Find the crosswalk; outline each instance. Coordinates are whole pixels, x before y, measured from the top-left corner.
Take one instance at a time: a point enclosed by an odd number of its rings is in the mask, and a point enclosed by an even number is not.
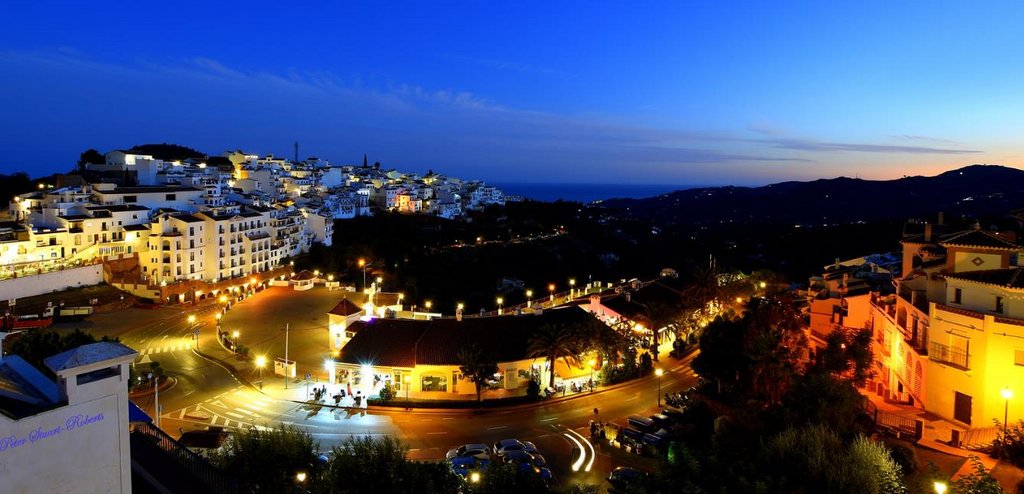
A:
[[[288,414],[273,410],[273,401],[264,395],[244,387],[238,387],[206,400],[201,403],[163,414],[163,418],[199,423],[217,427],[247,429],[251,427],[264,427],[268,424],[285,423],[290,423],[279,418]]]
[[[194,347],[194,343],[187,340],[183,341],[156,346],[147,347],[138,351],[139,357],[156,354],[188,350]]]

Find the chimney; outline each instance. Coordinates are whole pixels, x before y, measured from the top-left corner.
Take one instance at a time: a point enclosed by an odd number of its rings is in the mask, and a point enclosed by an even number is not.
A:
[[[931,242],[932,236],[932,226],[930,223],[926,223],[928,224],[925,224],[924,237],[924,241],[927,242]]]

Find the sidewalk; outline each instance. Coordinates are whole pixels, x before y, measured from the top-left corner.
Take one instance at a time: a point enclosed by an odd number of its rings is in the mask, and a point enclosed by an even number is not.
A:
[[[354,400],[344,384],[331,384],[315,375],[307,382],[304,375],[299,375],[294,379],[286,379],[282,376],[273,374],[272,369],[263,369],[261,379],[259,369],[251,362],[228,350],[221,344],[214,331],[205,331],[201,337],[198,352],[201,356],[223,367],[241,383],[274,398],[301,403],[309,403],[314,389],[326,386],[327,392],[317,405],[333,408],[367,408],[367,398],[364,394],[360,406],[356,407]],[[489,411],[498,412],[530,407],[543,406],[593,395],[612,390],[635,383],[635,379],[607,386],[596,386],[592,392],[568,393],[530,403],[498,407],[461,409],[467,411]],[[694,358],[697,352],[689,352],[681,361],[668,356],[672,345],[663,345],[659,354],[659,364],[668,371],[675,371]],[[373,406],[379,410],[402,410],[424,413],[448,412],[459,409],[414,407],[410,409],[399,407]],[[337,406],[331,397],[341,392],[345,388],[346,395]],[[450,399],[464,401],[464,397],[452,395]],[[640,379],[654,379],[653,374]],[[412,401],[415,405],[416,397],[412,396]],[[439,401],[433,396],[430,401]]]
[[[917,446],[934,450],[946,454],[965,458],[977,457],[987,470],[991,473],[999,461],[981,452],[971,451],[949,445],[953,430],[960,431],[960,437],[964,437],[966,429],[932,413],[912,406],[889,402],[874,393],[861,393],[870,400],[880,410],[923,422],[923,431],[921,439],[917,442]],[[952,480],[974,473],[974,466],[969,460],[956,472],[951,476]]]

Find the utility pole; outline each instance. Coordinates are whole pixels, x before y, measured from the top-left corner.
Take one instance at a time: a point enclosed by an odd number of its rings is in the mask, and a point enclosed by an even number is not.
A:
[[[289,323],[286,323],[285,361],[284,381],[285,389],[288,389],[288,371],[290,367],[290,362],[288,358],[288,343]]]

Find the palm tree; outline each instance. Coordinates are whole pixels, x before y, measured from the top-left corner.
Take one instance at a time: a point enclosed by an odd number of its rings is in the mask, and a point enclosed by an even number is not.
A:
[[[561,324],[542,324],[531,337],[527,348],[528,356],[532,358],[545,358],[549,365],[550,372],[549,387],[554,387],[554,369],[555,361],[559,358],[563,358],[567,365],[577,365],[578,343],[577,334],[571,327]]]
[[[461,363],[460,370],[464,378],[475,384],[477,399],[478,403],[481,401],[482,385],[488,380],[492,378],[498,371],[498,367],[496,362],[484,355],[484,353],[477,345],[473,344],[460,350],[458,356]]]

